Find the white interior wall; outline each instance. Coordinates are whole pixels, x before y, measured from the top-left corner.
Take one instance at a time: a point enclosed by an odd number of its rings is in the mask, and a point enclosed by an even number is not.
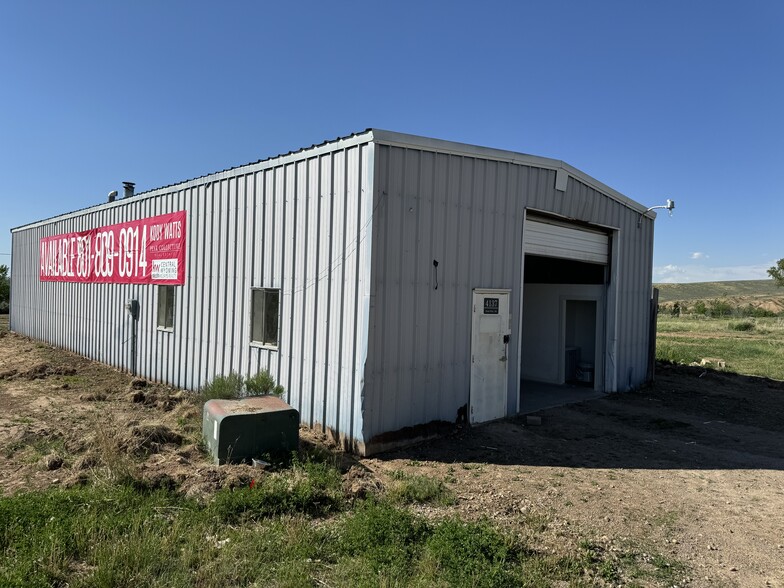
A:
[[[521,375],[522,379],[558,384],[564,384],[563,371],[565,342],[564,333],[564,319],[562,315],[565,300],[592,300],[596,302],[597,313],[601,313],[603,308],[602,300],[604,287],[599,285],[538,284],[526,284],[524,288]],[[603,330],[597,320],[595,343],[600,349]],[[600,385],[598,372],[596,384]],[[587,359],[583,354],[583,360]]]

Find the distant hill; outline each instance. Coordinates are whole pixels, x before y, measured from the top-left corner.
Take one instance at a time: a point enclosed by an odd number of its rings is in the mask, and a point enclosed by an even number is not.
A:
[[[779,298],[784,297],[784,288],[778,287],[772,279],[758,280],[691,283],[677,284],[653,284],[659,291],[659,299],[660,303],[676,301],[687,301],[723,298]]]

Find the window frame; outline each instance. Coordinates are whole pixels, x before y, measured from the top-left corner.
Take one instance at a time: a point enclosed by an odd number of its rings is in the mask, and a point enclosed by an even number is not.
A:
[[[160,284],[157,287],[156,326],[157,330],[165,332],[173,332],[174,328],[176,305],[176,288],[174,285]],[[161,319],[163,314],[163,322]],[[162,304],[167,305],[162,307]]]
[[[253,287],[251,290],[250,313],[250,330],[249,337],[251,346],[272,350],[278,350],[280,345],[280,288]],[[275,321],[275,332],[274,341],[267,337],[268,333],[267,317],[268,303],[268,296],[273,295],[276,297],[277,306],[274,319]],[[261,309],[257,309],[261,312],[260,321],[260,325],[256,326],[257,300],[260,300]],[[259,330],[261,333],[261,338],[255,338]],[[257,299],[257,293],[261,294]]]

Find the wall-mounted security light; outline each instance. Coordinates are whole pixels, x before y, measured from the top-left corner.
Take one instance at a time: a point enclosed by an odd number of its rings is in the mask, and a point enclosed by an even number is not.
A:
[[[643,216],[652,210],[657,209],[666,209],[672,217],[672,212],[675,207],[675,200],[667,199],[665,205],[651,206],[653,207],[648,208],[645,212],[641,214],[638,220],[638,228],[640,228],[642,222]]]

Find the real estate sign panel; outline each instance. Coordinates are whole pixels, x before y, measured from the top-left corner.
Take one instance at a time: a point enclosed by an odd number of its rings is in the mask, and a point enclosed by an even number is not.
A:
[[[71,233],[61,234],[40,239],[40,281],[50,281],[94,283],[159,284],[183,285],[185,273],[186,211],[178,211],[173,213]]]

